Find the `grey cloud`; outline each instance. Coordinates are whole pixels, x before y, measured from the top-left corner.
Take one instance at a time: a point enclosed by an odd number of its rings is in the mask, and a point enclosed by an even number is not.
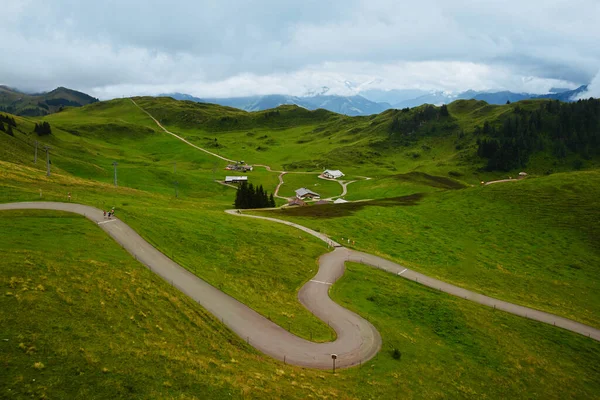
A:
[[[600,50],[596,40],[600,35],[600,3],[595,0],[533,0],[527,1],[424,0],[417,2],[388,0],[316,1],[288,2],[271,0],[255,1],[214,0],[196,1],[131,1],[23,0],[6,6],[0,32],[5,42],[0,74],[3,83],[36,90],[65,85],[106,94],[122,91],[151,91],[167,88],[190,88],[200,92],[207,90],[231,93],[271,90],[296,94],[311,85],[334,84],[343,90],[345,80],[378,81],[383,88],[428,87],[451,90],[478,88],[542,89],[556,82],[574,85],[589,82],[600,67]]]

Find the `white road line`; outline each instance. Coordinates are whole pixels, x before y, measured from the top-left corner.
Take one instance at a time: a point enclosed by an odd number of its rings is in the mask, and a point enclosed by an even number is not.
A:
[[[397,274],[400,275],[406,271],[407,271],[407,268],[402,271]]]
[[[332,283],[320,281],[314,280],[310,280],[310,282],[312,282],[328,285],[332,285]]]
[[[113,219],[109,220],[96,223],[98,224],[98,225],[107,223],[111,222],[116,221],[116,219]]]

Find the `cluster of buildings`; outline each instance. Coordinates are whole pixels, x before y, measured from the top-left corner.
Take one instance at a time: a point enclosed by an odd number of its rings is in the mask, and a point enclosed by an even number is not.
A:
[[[224,168],[229,171],[236,171],[244,173],[249,172],[253,170],[253,166],[247,164],[242,160],[226,166],[228,167]],[[248,182],[248,176],[226,176],[224,182],[224,183],[229,184],[236,184],[244,182]]]
[[[296,197],[288,202],[288,206],[303,206],[307,205],[306,201],[315,200],[313,204],[317,205],[326,204],[330,204],[330,201],[320,199],[320,194],[309,189],[303,187],[295,190]],[[325,170],[321,175],[322,178],[329,179],[338,179],[345,176],[340,170]],[[346,203],[349,201],[339,198],[332,202],[338,204]]]
[[[229,164],[225,169],[228,170],[244,172],[249,172],[253,170],[253,166],[249,165],[246,164],[245,161],[241,160],[233,164]]]
[[[321,200],[321,195],[318,193],[304,187],[295,190],[295,197],[289,201],[288,206],[306,206],[308,201],[314,201],[314,205],[329,204],[332,203],[327,200]],[[252,171],[253,167],[247,164],[243,161],[239,161],[234,164],[229,164],[226,168],[226,170],[245,172]],[[327,179],[338,179],[345,176],[340,170],[325,170],[321,175],[322,178]],[[224,183],[229,184],[238,184],[244,182],[248,182],[248,176],[232,176],[234,175],[225,177]],[[347,201],[341,198],[339,198],[332,202],[336,204],[347,203]]]

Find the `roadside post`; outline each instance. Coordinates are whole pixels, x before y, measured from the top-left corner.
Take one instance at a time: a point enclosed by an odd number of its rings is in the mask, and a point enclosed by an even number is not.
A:
[[[337,355],[335,354],[331,354],[331,357],[333,361],[333,372],[335,375],[336,363]]]

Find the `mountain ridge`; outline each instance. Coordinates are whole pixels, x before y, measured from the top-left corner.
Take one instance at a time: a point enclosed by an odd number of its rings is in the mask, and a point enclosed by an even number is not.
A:
[[[60,111],[63,107],[79,107],[100,101],[98,99],[88,95],[88,94],[60,86],[51,91],[31,94],[25,93],[5,85],[0,85],[0,111],[2,111],[21,116],[28,116],[33,117],[46,115]]]
[[[340,114],[351,116],[365,116],[377,114],[390,109],[397,109],[412,108],[427,104],[438,105],[449,104],[457,100],[480,100],[492,105],[498,105],[532,99],[552,99],[567,102],[574,101],[576,97],[587,90],[587,85],[583,85],[575,89],[556,89],[552,92],[545,94],[517,93],[509,91],[485,92],[470,90],[456,94],[439,91],[429,92],[405,90],[394,90],[389,96],[375,91],[366,91],[367,98],[359,94],[348,96],[321,94],[315,90],[311,95],[297,96],[276,94],[222,98],[200,98],[187,94],[178,92],[161,94],[156,97],[170,97],[176,100],[184,100],[202,103],[211,103],[236,108],[247,111],[262,111],[275,108],[282,105],[295,105],[310,110],[322,108]],[[394,96],[419,95],[414,98],[410,98],[394,103],[390,103]],[[385,99],[389,101],[373,101]],[[321,90],[323,94],[328,90]]]

